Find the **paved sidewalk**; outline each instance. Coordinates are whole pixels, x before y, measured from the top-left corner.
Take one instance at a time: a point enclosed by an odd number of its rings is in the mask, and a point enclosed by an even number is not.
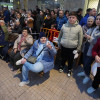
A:
[[[100,100],[100,89],[99,89],[95,92],[93,94],[89,95],[86,93],[87,88],[91,85],[91,80],[87,85],[83,85],[82,82],[82,78],[77,77],[76,74],[82,70],[81,67],[78,67],[78,68],[74,70],[74,73],[72,77],[68,78],[66,74],[67,73],[60,73],[56,70],[54,69],[50,71],[50,73],[45,74],[42,78],[37,75],[37,74],[30,72],[29,74],[29,78],[31,82],[30,84],[23,87],[19,87],[18,85],[22,78],[21,73],[19,73],[16,71],[12,72],[8,66],[8,63],[4,62],[5,61],[0,60],[0,100]]]

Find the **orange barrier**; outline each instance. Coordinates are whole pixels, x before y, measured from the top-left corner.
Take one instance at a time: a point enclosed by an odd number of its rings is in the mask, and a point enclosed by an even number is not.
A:
[[[57,32],[59,35],[60,31],[50,29],[46,28],[42,28],[41,30],[40,28],[40,32],[45,32],[46,36],[48,37],[53,34],[54,34],[54,38],[56,35]],[[51,35],[50,33],[51,30]]]

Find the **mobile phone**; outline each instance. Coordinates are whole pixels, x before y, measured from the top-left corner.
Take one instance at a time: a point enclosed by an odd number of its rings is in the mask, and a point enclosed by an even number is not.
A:
[[[50,44],[50,41],[47,41],[46,44],[47,46],[49,42]]]

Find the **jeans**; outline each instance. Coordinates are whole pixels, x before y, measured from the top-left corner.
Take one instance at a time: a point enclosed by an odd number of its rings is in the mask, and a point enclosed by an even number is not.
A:
[[[34,64],[28,63],[30,62],[25,62],[24,66],[23,64],[22,73],[22,77],[23,77],[22,81],[28,81],[28,74],[29,70],[33,72],[38,73],[44,70],[43,64],[41,62],[37,62]]]
[[[87,56],[87,52],[89,48],[90,43],[89,45],[88,41],[85,45],[85,47],[83,55],[83,66],[85,74],[88,76],[90,75],[91,67],[92,62],[93,64],[94,58],[91,56]]]

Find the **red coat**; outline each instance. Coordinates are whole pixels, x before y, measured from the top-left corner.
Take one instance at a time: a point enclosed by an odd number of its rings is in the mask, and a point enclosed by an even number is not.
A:
[[[100,37],[97,41],[97,42],[94,46],[92,50],[92,55],[94,58],[97,54],[100,58]]]
[[[60,33],[54,31],[57,31],[56,29],[52,29],[49,31],[50,35],[49,39],[52,43],[53,39],[53,37],[57,37],[57,39],[59,34]],[[54,32],[56,33],[54,35]]]

